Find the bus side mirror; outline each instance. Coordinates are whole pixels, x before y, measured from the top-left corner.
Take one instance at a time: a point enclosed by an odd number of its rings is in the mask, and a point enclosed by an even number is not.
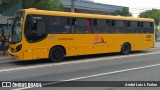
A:
[[[44,20],[39,20],[35,21],[37,22],[37,27],[36,27],[38,35],[39,34],[45,34],[46,32],[46,24]]]

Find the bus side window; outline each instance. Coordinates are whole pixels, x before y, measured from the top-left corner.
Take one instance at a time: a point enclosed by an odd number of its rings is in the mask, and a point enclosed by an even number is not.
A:
[[[97,33],[105,33],[106,32],[105,28],[106,30],[105,26],[106,28],[106,20],[100,19],[98,19],[97,22]]]
[[[25,31],[23,32],[25,32],[25,36],[28,41],[31,42],[36,42],[44,39],[44,37],[45,39],[47,35],[46,31],[46,27],[45,16],[35,15],[28,15],[26,19]]]
[[[97,26],[97,20],[95,19],[93,19],[93,26]]]
[[[93,30],[92,28],[94,34],[95,32],[96,34],[97,28],[97,20],[95,19],[93,19]]]
[[[67,18],[67,23],[65,24],[70,25],[70,18]]]
[[[71,31],[73,34],[76,30],[76,25],[75,27],[76,23],[76,18],[71,18],[71,22],[72,28],[71,26]]]
[[[154,23],[152,22],[150,22],[150,33],[154,33]]]
[[[130,21],[130,30],[127,29],[127,31],[131,31],[132,33],[136,33],[138,29],[137,26],[137,22],[133,21]]]
[[[35,26],[36,28],[35,29],[37,29],[37,34],[45,34],[46,33],[46,24],[45,24],[45,21],[42,20],[37,20],[36,26]],[[36,26],[37,26],[37,27]]]
[[[150,23],[148,22],[143,22],[143,27],[144,25],[143,32],[144,33],[150,33]]]
[[[116,28],[115,26],[114,31],[116,33],[122,33],[123,32],[124,22],[120,20],[116,20],[115,23]]]
[[[115,21],[113,20],[112,19],[111,24],[112,27],[115,26]]]
[[[106,33],[112,33],[112,32],[110,28],[111,24],[111,21],[110,20],[106,20],[106,28],[105,26],[106,30]]]
[[[110,20],[106,20],[106,26],[110,26],[111,25]]]
[[[37,30],[37,21],[35,21],[37,20],[33,21],[33,23],[31,27],[31,31],[33,32],[36,32]]]
[[[131,22],[129,21],[127,21],[127,27],[131,27]]]
[[[131,21],[126,21],[126,33],[133,33],[133,31],[131,27]]]
[[[87,26],[91,26],[91,19],[87,19],[86,22]]]
[[[87,33],[86,23],[86,19],[82,18],[77,18],[76,21],[76,28],[74,32],[77,33]]]
[[[72,25],[76,25],[76,18],[72,18]]]
[[[89,33],[93,32],[91,30],[91,19],[86,19],[87,32]]]
[[[136,33],[141,33],[141,22],[137,22],[137,28]]]
[[[142,22],[140,22],[140,28],[141,26],[140,31],[140,33],[144,33],[144,29],[143,31],[144,27],[144,23]]]
[[[63,33],[71,33],[70,26],[70,18],[67,17],[65,22],[66,22],[64,26],[65,26],[65,32]]]
[[[111,33],[115,33],[114,29],[115,27],[115,20],[111,20],[110,23],[111,28],[110,29]]]
[[[141,27],[144,27],[144,23],[142,21],[141,23]]]
[[[150,23],[150,27],[153,27],[153,23],[152,22],[148,22]]]

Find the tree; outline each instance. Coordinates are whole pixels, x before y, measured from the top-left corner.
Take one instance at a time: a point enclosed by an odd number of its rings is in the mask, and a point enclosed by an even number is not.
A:
[[[42,0],[38,2],[35,6],[35,8],[43,10],[50,10],[63,11],[62,3],[60,1],[56,0]]]
[[[22,0],[22,8],[35,8],[43,10],[53,10],[62,11],[63,10],[62,3],[58,0]]]
[[[131,16],[133,15],[129,12],[129,8],[127,7],[123,7],[122,10],[117,10],[112,13],[112,15],[116,15],[125,16]]]
[[[20,3],[20,0],[2,0],[2,4],[0,6],[1,8],[0,9],[1,13],[8,8],[12,7],[15,3],[16,4]]]
[[[138,17],[145,18],[152,18],[156,21],[155,22],[156,25],[157,27],[160,22],[160,10],[156,9],[151,9],[153,10],[148,10],[144,11],[138,15],[140,16]]]
[[[150,18],[154,19],[155,23],[156,30],[155,28],[156,35],[158,30],[157,28],[160,22],[160,10],[156,9],[151,9],[153,10],[148,10],[144,11],[138,15],[140,16],[138,17],[145,18]]]
[[[0,8],[1,6],[0,11],[3,11],[11,7],[16,4],[21,4],[22,8],[25,9],[30,8],[34,8],[46,10],[63,10],[62,3],[58,0],[2,0],[2,6],[1,4]]]

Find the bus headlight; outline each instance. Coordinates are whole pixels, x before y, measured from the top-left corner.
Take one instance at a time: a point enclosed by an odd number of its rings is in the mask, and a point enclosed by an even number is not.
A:
[[[18,45],[16,48],[16,52],[20,51],[22,48],[22,44]]]

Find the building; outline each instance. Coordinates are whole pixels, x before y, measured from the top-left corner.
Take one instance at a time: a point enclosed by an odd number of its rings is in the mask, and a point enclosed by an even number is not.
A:
[[[86,13],[95,13],[106,14],[110,14],[115,11],[118,10],[123,10],[121,9],[125,7],[121,6],[109,5],[108,4],[96,3],[90,0],[75,0],[74,6],[75,10],[75,12]],[[70,13],[71,9],[71,0],[59,0],[62,2],[64,9],[64,11],[69,11]]]
[[[111,5],[99,3],[94,2],[91,0],[75,0],[74,6],[75,10],[75,12],[88,13],[98,13],[105,14],[109,14],[115,11],[116,10],[120,10],[125,7],[121,6]],[[3,12],[3,15],[6,16],[13,16],[15,11],[22,8],[21,5],[22,4],[17,4],[13,6],[7,10]],[[58,0],[61,1],[64,8],[64,11],[66,11],[70,12],[71,10],[71,0]],[[0,5],[1,3],[1,1],[3,0],[0,0]]]

